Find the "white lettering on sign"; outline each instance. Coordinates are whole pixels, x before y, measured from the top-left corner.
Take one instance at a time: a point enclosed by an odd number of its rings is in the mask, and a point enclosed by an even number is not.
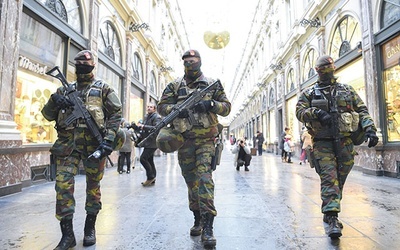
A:
[[[47,66],[38,64],[40,63],[33,62],[28,58],[24,56],[20,55],[19,58],[19,67],[26,69],[33,72],[44,76],[47,70]]]

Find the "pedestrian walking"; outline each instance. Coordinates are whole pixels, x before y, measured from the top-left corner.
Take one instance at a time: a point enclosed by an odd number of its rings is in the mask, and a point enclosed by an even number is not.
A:
[[[126,173],[130,175],[131,163],[131,157],[133,146],[133,133],[134,133],[130,128],[130,124],[125,122],[125,120],[124,119],[121,123],[121,129],[122,131],[125,135],[125,141],[123,145],[120,149],[119,152],[118,162],[118,166],[117,170],[120,175],[124,172],[124,166],[126,162]]]
[[[172,137],[163,137],[167,140],[159,140],[158,143],[162,151],[170,152],[174,150],[178,150],[178,159],[182,174],[188,187],[189,201],[189,209],[193,212],[195,220],[194,225],[190,230],[190,235],[194,236],[201,235],[201,239],[205,247],[212,247],[216,245],[216,240],[213,233],[213,225],[214,217],[218,214],[214,205],[214,183],[212,177],[213,170],[211,166],[212,157],[215,155],[215,139],[221,131],[218,121],[217,115],[227,116],[230,112],[231,108],[231,103],[229,102],[222,86],[221,85],[218,89],[211,91],[199,102],[190,110],[184,109],[180,112],[178,118],[173,121],[173,126],[176,136]],[[185,72],[184,76],[168,84],[164,90],[158,105],[158,111],[163,116],[167,116],[174,108],[176,104],[180,104],[193,92],[206,87],[215,82],[213,79],[206,78],[201,70],[201,58],[198,50],[187,50],[182,57]],[[177,142],[176,138],[181,138]]]
[[[263,144],[265,140],[262,132],[258,131],[257,132],[256,140],[257,144],[258,154],[260,157],[262,154],[263,148]]]
[[[74,176],[79,172],[79,164],[82,160],[86,176],[86,200],[85,209],[87,214],[85,222],[83,245],[88,246],[96,244],[95,225],[97,216],[102,207],[100,187],[100,182],[103,178],[106,161],[106,156],[112,153],[122,117],[122,106],[117,94],[112,87],[103,81],[95,78],[93,71],[95,67],[95,61],[94,54],[88,50],[82,50],[74,57],[77,81],[72,83],[84,105],[90,113],[97,126],[103,134],[103,140],[100,144],[97,139],[88,128],[84,119],[78,119],[69,124],[65,122],[71,115],[76,105],[71,102],[66,95],[66,90],[63,86],[58,88],[43,108],[42,113],[45,118],[50,121],[56,121],[56,126],[58,137],[50,150],[57,168],[55,185],[56,195],[56,217],[60,222],[62,237],[59,243],[55,249],[59,250],[73,248],[76,244],[72,221],[75,210],[75,200],[74,196],[75,184]],[[99,159],[88,157],[97,150],[102,153]]]
[[[279,148],[281,151],[281,156],[282,162],[286,162],[287,157],[287,153],[284,149],[285,138],[290,132],[290,128],[286,127],[285,127],[284,131],[281,133],[279,143]]]
[[[293,163],[291,159],[293,150],[294,150],[294,144],[291,139],[292,139],[292,137],[291,135],[287,135],[285,136],[284,149],[285,151],[287,156],[287,160],[285,157],[285,161],[288,163]]]
[[[147,180],[141,183],[145,187],[147,187],[155,184],[157,171],[156,172],[156,167],[154,163],[154,154],[157,149],[156,140],[156,136],[152,136],[146,140],[143,145],[143,151],[140,157],[140,161],[146,171]],[[144,119],[144,123],[140,123],[133,125],[134,130],[140,130],[142,139],[146,138],[150,132],[161,120],[161,116],[156,112],[157,108],[156,103],[152,102],[147,105],[147,114]]]
[[[338,219],[338,215],[341,211],[341,202],[343,195],[343,188],[348,175],[354,164],[354,155],[356,155],[352,138],[352,134],[360,128],[365,135],[368,142],[368,147],[372,147],[376,146],[378,142],[378,138],[376,134],[376,128],[366,106],[363,101],[351,85],[339,83],[334,75],[336,67],[332,58],[327,55],[318,57],[315,68],[318,74],[318,79],[316,84],[307,89],[300,95],[296,108],[296,115],[299,121],[305,124],[312,137],[313,149],[309,161],[313,166],[320,177],[321,183],[321,195],[322,203],[321,210],[324,215],[322,220],[329,225],[328,234],[332,239],[336,239],[342,235],[341,229],[343,225]]]
[[[307,150],[311,150],[312,148],[312,140],[311,136],[308,132],[306,128],[304,126],[303,131],[301,136],[301,140],[302,144],[301,147],[302,147],[300,159],[300,164],[301,166],[303,162],[305,165],[307,158]]]

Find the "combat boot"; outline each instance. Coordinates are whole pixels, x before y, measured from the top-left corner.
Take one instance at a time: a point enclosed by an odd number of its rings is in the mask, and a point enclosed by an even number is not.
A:
[[[333,215],[327,215],[327,219],[329,224],[328,232],[328,236],[333,239],[336,239],[342,236],[341,229],[339,225],[338,224],[338,220],[337,216]]]
[[[59,243],[54,250],[66,250],[75,246],[76,246],[76,241],[73,230],[72,219],[64,219],[60,221],[60,225],[62,234],[62,237]]]
[[[325,213],[323,217],[323,222],[327,223],[328,224],[329,224],[328,217],[327,213],[326,215]],[[342,229],[343,229],[343,224],[337,217],[337,222],[339,227]]]
[[[97,216],[98,215],[87,214],[87,216],[85,222],[84,233],[83,246],[90,246],[95,244],[96,243],[95,224]]]
[[[192,228],[190,230],[190,235],[193,236],[200,236],[202,232],[201,217],[200,212],[199,210],[195,210],[194,212],[193,210],[194,218],[194,224]]]
[[[213,227],[214,215],[210,213],[207,213],[203,215],[203,229],[201,237],[201,239],[205,248],[211,248],[216,246],[216,240],[213,234]]]

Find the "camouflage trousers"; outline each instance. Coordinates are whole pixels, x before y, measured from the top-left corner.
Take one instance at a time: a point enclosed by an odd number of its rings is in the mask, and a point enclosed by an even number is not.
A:
[[[64,157],[55,156],[55,161],[57,168],[55,189],[56,191],[56,218],[59,220],[64,219],[72,219],[75,211],[75,200],[74,196],[75,184],[75,176],[79,170],[79,163],[82,159],[86,175],[86,198],[85,209],[87,213],[97,215],[102,207],[101,201],[100,182],[103,177],[106,160],[105,156],[99,161],[88,160],[82,157],[82,153],[75,150],[68,156]]]
[[[322,213],[331,212],[340,212],[341,210],[340,203],[342,198],[344,185],[348,175],[350,172],[354,164],[354,157],[356,153],[354,149],[354,146],[350,138],[342,138],[339,149],[339,160],[336,159],[334,149],[334,141],[313,141],[314,155],[319,165],[316,170],[320,177],[321,183],[321,194],[322,204],[321,209]]]
[[[198,210],[201,214],[210,213],[216,216],[217,212],[214,205],[214,183],[212,178],[211,159],[215,152],[214,140],[209,138],[198,138],[194,139],[187,139],[178,152],[178,158],[182,173],[188,188],[189,208],[192,212]]]

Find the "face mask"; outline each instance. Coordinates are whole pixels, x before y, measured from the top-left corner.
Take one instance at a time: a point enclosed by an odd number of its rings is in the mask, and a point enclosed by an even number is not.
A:
[[[201,61],[200,61],[193,63],[191,63],[186,61],[184,62],[185,72],[185,76],[190,79],[193,80],[200,76],[202,73],[200,70],[201,65]]]
[[[330,84],[335,81],[336,77],[335,79],[334,73],[335,69],[330,67],[328,67],[323,69],[322,69],[318,71],[319,79],[320,82],[324,84]]]
[[[94,67],[95,66],[83,64],[77,64],[75,65],[76,67],[76,74],[87,74],[93,71]]]

